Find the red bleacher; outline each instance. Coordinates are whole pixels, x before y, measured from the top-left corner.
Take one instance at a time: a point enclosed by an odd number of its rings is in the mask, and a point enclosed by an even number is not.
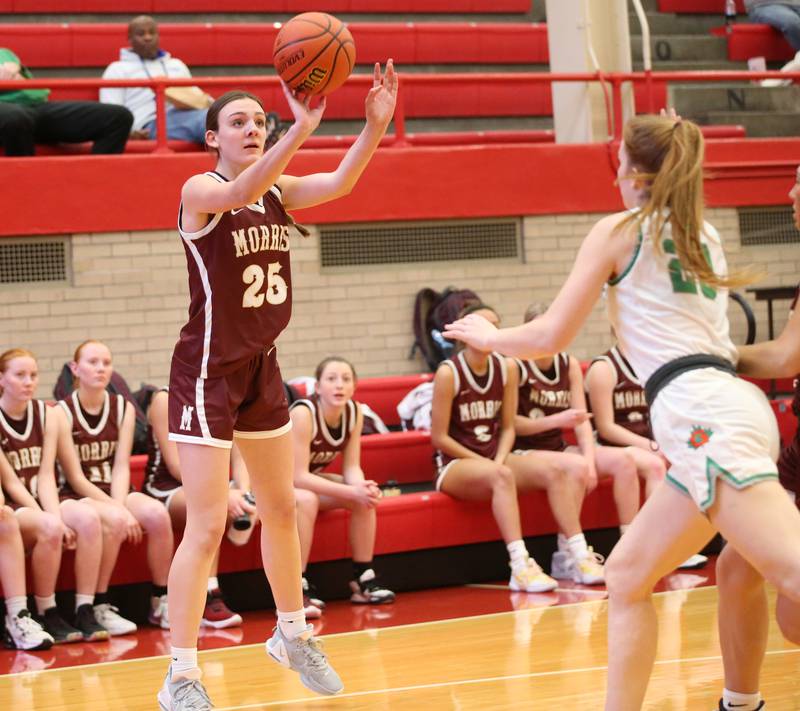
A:
[[[316,11],[346,13],[525,13],[531,8],[531,0],[316,0],[313,4]],[[307,12],[309,5],[305,0],[227,0],[223,5],[217,0],[114,0],[113,11],[119,13],[180,13],[211,12],[292,13]],[[108,0],[0,0],[0,13],[58,13],[69,14],[92,13],[106,13],[110,11]]]
[[[769,25],[763,24],[735,24],[728,33],[725,27],[715,28],[711,34],[727,37],[727,47],[728,59],[732,61],[746,61],[753,57],[763,57],[768,61],[787,61],[793,57],[795,52],[781,32]]]
[[[703,14],[714,14],[723,15],[725,3],[724,0],[659,0],[659,12]],[[736,0],[737,10],[738,13],[745,13],[744,0]]]
[[[546,25],[533,23],[493,23],[433,22],[429,23],[355,22],[348,25],[357,45],[357,64],[371,64],[391,56],[397,64],[547,64],[549,60]],[[119,23],[55,24],[43,23],[19,23],[0,26],[0,46],[11,48],[30,67],[104,67],[119,58],[119,49],[127,45],[127,25]],[[272,23],[165,23],[159,25],[160,45],[191,67],[210,66],[271,66],[272,47],[279,27]]]

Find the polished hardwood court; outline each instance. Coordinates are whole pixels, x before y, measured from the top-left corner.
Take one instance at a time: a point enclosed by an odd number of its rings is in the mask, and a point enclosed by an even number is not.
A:
[[[200,657],[206,686],[219,711],[277,708],[298,709],[587,709],[602,708],[606,666],[606,604],[602,591],[564,590],[559,593],[532,595],[510,593],[499,585],[406,594],[448,599],[457,607],[459,598],[470,602],[460,607],[467,613],[483,608],[484,612],[460,618],[452,607],[449,618],[412,622],[413,614],[400,614],[395,620],[388,610],[367,629],[322,635],[326,650],[346,683],[344,693],[334,698],[320,698],[305,690],[294,675],[267,659],[262,642],[202,651]],[[672,711],[714,710],[721,690],[721,667],[716,628],[716,586],[667,590],[655,596],[661,626],[657,661],[645,708]],[[166,657],[156,656],[0,675],[0,709],[87,711],[97,709],[150,710],[156,708],[155,695],[165,673]],[[771,711],[800,710],[799,649],[783,640],[774,622],[771,627],[762,688]],[[489,613],[491,599],[509,611]],[[697,575],[683,575],[683,584],[707,579]],[[424,605],[436,617],[436,605]],[[361,608],[375,616],[380,609]]]

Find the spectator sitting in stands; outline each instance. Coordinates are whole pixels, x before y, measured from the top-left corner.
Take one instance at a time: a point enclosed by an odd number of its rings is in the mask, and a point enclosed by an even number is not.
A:
[[[33,156],[35,143],[79,143],[93,140],[92,153],[99,154],[121,153],[125,147],[133,119],[130,111],[122,106],[111,106],[89,101],[48,101],[50,89],[29,89],[21,85],[18,90],[0,90],[0,142],[4,147],[7,156]],[[0,47],[0,81],[32,79],[30,72],[10,49]]]
[[[767,24],[772,26],[781,32],[795,51],[800,51],[800,0],[743,0],[751,22]]]
[[[183,78],[192,77],[185,63],[159,48],[159,36],[157,24],[153,18],[143,15],[133,19],[128,26],[129,48],[121,48],[119,60],[110,64],[103,73],[103,79],[146,79],[163,76]],[[206,129],[205,116],[213,98],[197,87],[174,87],[167,90],[167,135],[169,139],[183,140],[204,144]],[[127,107],[133,114],[133,127],[131,137],[137,139],[151,139],[156,137],[156,104],[154,91],[146,87],[123,88],[101,88],[100,101],[106,104],[115,104]]]
[[[355,369],[346,359],[331,356],[322,360],[316,370],[316,389],[310,397],[295,401],[290,409],[294,450],[294,478],[302,559],[304,604],[307,616],[318,616],[324,606],[305,576],[312,540],[317,510],[346,509],[350,511],[350,542],[353,553],[353,578],[350,583],[351,601],[356,604],[378,604],[394,602],[395,594],[380,584],[373,567],[373,558],[377,520],[376,508],[382,493],[375,481],[365,479],[360,463],[360,441],[364,419],[361,406],[352,399],[356,383]],[[340,451],[343,458],[343,476],[324,471]]]

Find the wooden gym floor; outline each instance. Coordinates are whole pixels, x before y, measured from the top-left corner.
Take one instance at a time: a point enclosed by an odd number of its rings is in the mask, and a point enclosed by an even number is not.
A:
[[[403,594],[393,606],[368,608],[333,602],[319,626],[326,650],[345,683],[345,692],[334,698],[317,697],[303,687],[295,676],[266,658],[263,643],[275,621],[269,613],[248,613],[243,630],[223,630],[202,638],[200,659],[207,688],[219,711],[254,709],[456,709],[460,711],[494,709],[570,710],[602,708],[606,666],[606,604],[602,590],[576,587],[549,594],[530,595],[510,592],[500,584]],[[0,652],[0,709],[48,711],[86,711],[98,709],[156,710],[155,695],[165,673],[168,636],[159,630],[141,630],[137,635],[92,645],[70,645],[41,653]],[[666,578],[655,598],[659,614],[660,632],[658,656],[645,708],[669,711],[713,711],[720,694],[722,672],[716,630],[716,588],[713,584],[713,565],[703,570],[680,572]],[[785,642],[772,621],[762,687],[771,711],[800,709],[799,649]]]

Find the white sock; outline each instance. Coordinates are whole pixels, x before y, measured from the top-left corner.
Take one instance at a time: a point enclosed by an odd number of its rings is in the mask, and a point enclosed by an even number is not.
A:
[[[219,588],[218,578],[215,576],[208,578],[207,589],[209,593]]]
[[[78,593],[75,597],[75,611],[81,606],[85,604],[93,605],[94,601],[94,594],[82,594]]]
[[[299,610],[291,612],[283,612],[277,610],[278,624],[283,636],[290,640],[306,632],[306,618],[304,609],[300,608]]]
[[[43,615],[45,611],[56,606],[55,595],[56,594],[52,594],[44,597],[34,596],[36,605],[37,611],[39,615]]]
[[[197,648],[185,648],[171,647],[171,666],[173,677],[177,676],[189,678],[200,678],[200,672],[197,661]],[[191,673],[196,670],[196,675]]]
[[[27,609],[27,599],[25,595],[20,595],[6,598],[5,601],[7,615],[11,618],[15,618],[22,611]]]
[[[557,538],[558,551],[564,553],[568,553],[569,549],[567,543],[567,539],[565,535],[561,533],[558,533]]]
[[[510,558],[511,568],[515,571],[527,565],[527,560],[529,556],[525,543],[523,539],[517,539],[507,544],[507,548]]]
[[[630,526],[630,524],[620,524],[619,528],[621,536],[622,535],[626,533]]]
[[[587,557],[588,551],[586,540],[582,532],[571,537],[566,541],[569,552],[575,561],[580,561]]]
[[[730,709],[735,709],[735,711],[756,711],[762,699],[760,692],[753,694],[746,694],[730,691],[724,688],[723,693],[723,708],[727,710]]]

